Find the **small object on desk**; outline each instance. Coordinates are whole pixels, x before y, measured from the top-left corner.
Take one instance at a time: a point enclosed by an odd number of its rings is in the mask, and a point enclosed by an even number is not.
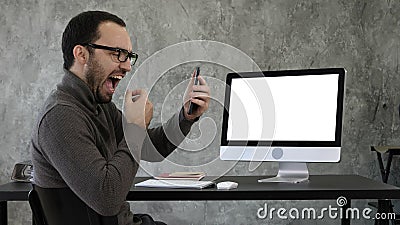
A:
[[[174,172],[172,173],[163,173],[159,175],[154,177],[154,178],[159,179],[169,179],[188,180],[200,180],[207,175],[203,172]]]
[[[390,150],[399,150],[400,148],[400,146],[371,146],[373,150],[375,150],[377,152],[381,153],[385,153]]]
[[[224,190],[234,189],[238,187],[238,183],[229,181],[225,181],[217,183],[217,189]]]
[[[153,179],[149,179],[135,184],[135,187],[140,187],[161,188],[181,188],[198,189],[202,189],[206,187],[210,186],[214,184],[212,181],[207,181],[187,180],[165,180]]]

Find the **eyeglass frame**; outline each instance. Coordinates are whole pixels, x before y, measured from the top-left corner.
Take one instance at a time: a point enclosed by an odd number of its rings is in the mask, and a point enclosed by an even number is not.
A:
[[[131,63],[130,63],[132,67],[135,64],[138,58],[138,54],[132,51],[133,52],[129,52],[128,50],[120,48],[113,47],[101,45],[96,44],[92,43],[87,43],[85,44],[81,44],[84,46],[88,46],[97,49],[109,50],[110,51],[118,52],[118,54],[117,58],[119,62],[125,62],[130,58]],[[126,54],[126,58],[123,60],[120,59],[121,56],[121,52],[123,52]]]

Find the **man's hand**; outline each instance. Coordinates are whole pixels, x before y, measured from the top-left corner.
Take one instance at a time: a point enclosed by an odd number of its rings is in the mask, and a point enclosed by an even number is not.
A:
[[[210,90],[205,80],[200,75],[198,76],[199,84],[200,85],[194,85],[194,76],[195,72],[193,72],[191,80],[186,90],[184,100],[184,114],[185,118],[189,120],[193,120],[200,116],[208,109],[210,98]],[[197,107],[194,107],[192,114],[188,114],[190,102],[193,104],[197,105]]]
[[[125,117],[128,123],[133,123],[145,129],[147,129],[148,126],[152,118],[153,114],[153,107],[152,103],[148,100],[148,96],[145,90],[141,89],[140,90],[128,91],[126,92],[125,97]]]

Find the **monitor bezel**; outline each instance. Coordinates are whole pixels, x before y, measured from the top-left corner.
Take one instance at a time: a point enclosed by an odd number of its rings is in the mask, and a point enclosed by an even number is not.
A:
[[[341,147],[342,128],[343,118],[343,110],[345,89],[345,78],[346,70],[343,68],[324,68],[322,69],[313,69],[291,70],[270,71],[250,72],[228,73],[226,77],[226,84],[223,115],[221,139],[221,146],[272,146],[295,147]],[[227,140],[227,135],[229,112],[231,87],[232,79],[267,77],[295,76],[316,75],[328,75],[331,74],[339,74],[338,83],[337,105],[336,120],[335,141],[271,141],[249,140],[243,141],[231,140]]]

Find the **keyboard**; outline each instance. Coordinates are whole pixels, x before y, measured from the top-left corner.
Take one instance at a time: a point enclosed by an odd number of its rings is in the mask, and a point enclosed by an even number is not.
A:
[[[215,183],[211,181],[207,181],[187,180],[169,180],[153,179],[149,179],[135,184],[135,187],[141,187],[162,188],[188,188],[201,189],[207,187],[208,187],[214,184]]]

